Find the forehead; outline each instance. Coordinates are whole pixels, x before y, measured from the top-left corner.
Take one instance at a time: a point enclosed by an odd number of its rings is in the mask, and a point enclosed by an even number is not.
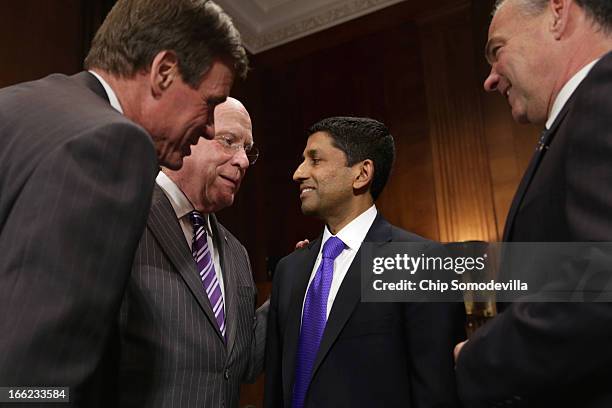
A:
[[[521,4],[516,1],[508,0],[502,4],[493,17],[489,29],[489,38],[496,35],[503,36],[511,36],[523,33],[533,28],[538,25],[539,19],[545,13],[540,13],[536,15],[528,13]]]
[[[333,145],[333,138],[326,132],[320,131],[314,133],[308,137],[307,144],[305,149],[305,153],[315,150],[318,152],[324,152],[330,154],[339,154],[344,155],[344,152]]]
[[[227,109],[224,104],[216,107],[215,112],[215,133],[231,133],[240,138],[248,139],[252,139],[252,126],[250,118],[246,112],[242,110],[232,107]]]
[[[529,25],[532,23],[532,19],[522,14],[518,6],[511,0],[507,0],[497,11],[493,17],[488,32],[488,40],[485,46],[485,55],[490,64],[494,60],[493,50],[496,45],[504,44],[510,40],[522,34],[529,29]]]
[[[511,2],[507,1],[499,8],[492,18],[488,33],[489,35],[489,40],[493,36],[499,31],[504,29],[513,21],[517,18],[511,18],[508,16],[514,14],[514,6]]]

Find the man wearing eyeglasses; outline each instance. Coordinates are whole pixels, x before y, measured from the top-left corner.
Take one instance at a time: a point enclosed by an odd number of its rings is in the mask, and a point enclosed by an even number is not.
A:
[[[231,205],[249,166],[255,163],[259,152],[253,146],[251,120],[244,106],[237,99],[230,98],[215,109],[215,137],[211,140],[202,140],[196,145],[180,170],[172,171],[164,168],[158,175],[146,228],[136,253],[131,276],[121,310],[118,328],[120,335],[120,377],[118,381],[120,406],[238,407],[240,383],[252,381],[262,371],[268,303],[255,311],[257,291],[253,280],[247,252],[237,239],[216,220],[215,212]]]

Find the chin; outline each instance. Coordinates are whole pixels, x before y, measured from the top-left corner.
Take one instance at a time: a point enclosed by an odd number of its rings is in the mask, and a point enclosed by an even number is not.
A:
[[[227,198],[223,200],[221,200],[220,205],[221,208],[226,208],[232,206],[234,202],[234,200],[233,195],[231,198]]]
[[[513,109],[511,113],[514,120],[516,122],[520,124],[525,124],[530,123],[526,113],[527,112],[515,110]]]
[[[179,155],[179,156],[174,157],[162,158],[159,160],[159,164],[171,170],[178,170],[182,167],[183,163],[183,157]]]
[[[522,124],[534,124],[539,123],[529,119],[526,115],[522,115],[520,116],[515,116],[514,119],[517,123]]]
[[[318,216],[318,213],[317,208],[314,208],[303,203],[302,202],[301,209],[303,215],[310,216]]]

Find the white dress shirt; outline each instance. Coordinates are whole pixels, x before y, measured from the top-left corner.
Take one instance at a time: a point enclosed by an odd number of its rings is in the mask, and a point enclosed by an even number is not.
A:
[[[100,75],[95,72],[90,70],[88,72],[95,76],[102,85],[107,94],[110,103],[112,107],[118,111],[123,114],[123,110],[115,93],[110,86]]]
[[[156,178],[156,182],[163,191],[169,200],[174,210],[190,250],[192,249],[193,237],[193,226],[189,217],[189,213],[194,210],[193,206],[185,195],[175,183],[161,170]],[[221,290],[225,309],[225,297],[223,277],[221,269],[219,252],[214,243],[213,234],[208,214],[202,214],[206,221],[207,239],[208,245],[213,255],[213,260],[216,274]]]
[[[373,205],[353,220],[338,232],[336,236],[344,242],[345,248],[334,261],[334,271],[327,302],[326,318],[328,318],[336,296],[342,283],[353,260],[375,219],[377,215],[377,208]],[[309,287],[321,262],[323,246],[332,235],[326,225],[322,237],[322,243],[308,283]],[[307,290],[303,301],[302,310],[302,315],[307,292]]]
[[[561,89],[554,102],[548,119],[546,123],[546,129],[550,129],[556,118],[575,90],[588,74],[592,68],[600,59],[596,59],[585,66],[574,75]]]

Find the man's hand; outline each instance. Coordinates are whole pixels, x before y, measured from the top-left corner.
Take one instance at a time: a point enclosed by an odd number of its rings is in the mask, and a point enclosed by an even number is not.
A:
[[[299,249],[305,248],[309,243],[309,240],[307,239],[300,241],[296,243],[295,248],[296,250]]]
[[[454,358],[456,364],[459,355],[463,347],[469,340],[467,340],[457,344],[454,349]]]

